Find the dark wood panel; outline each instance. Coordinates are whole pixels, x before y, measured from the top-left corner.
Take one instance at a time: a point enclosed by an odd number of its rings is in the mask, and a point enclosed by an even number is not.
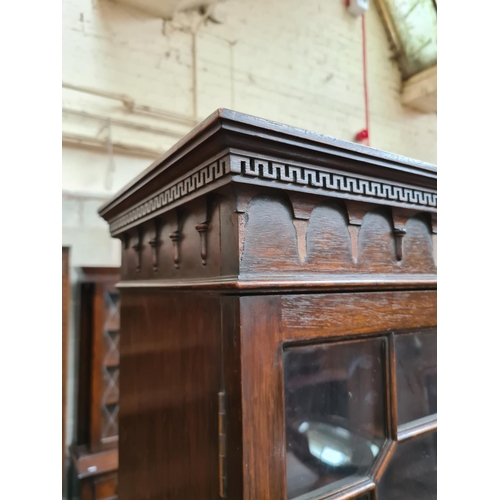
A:
[[[242,387],[241,383],[242,377],[240,322],[240,301],[238,296],[227,296],[222,298],[222,334],[223,376],[222,386],[226,396],[227,430],[227,498],[242,498],[243,492],[243,448],[242,434],[243,430],[242,415]]]
[[[220,230],[221,276],[237,276],[239,272],[239,233],[237,229],[238,225],[239,215],[235,209],[236,200],[234,190],[229,188],[219,191],[218,198],[215,198],[215,202],[219,204],[219,214],[220,220],[219,224]]]
[[[80,500],[95,500],[94,490],[93,485],[93,481],[91,480],[84,480],[86,481],[82,481],[80,491]]]
[[[81,480],[80,496],[80,500],[117,500],[117,494],[118,476],[116,472],[111,472],[87,477]]]
[[[102,407],[103,385],[102,375],[104,344],[104,337],[103,339],[105,317],[104,288],[103,284],[97,283],[94,288],[92,313],[91,368],[92,376],[90,390],[90,449],[95,452],[101,450],[102,428]]]
[[[77,426],[76,445],[90,445],[90,440],[91,385],[92,375],[92,368],[91,364],[92,356],[92,342],[93,292],[96,286],[91,283],[82,283],[80,290],[80,303],[78,341],[79,345],[78,354],[78,375],[77,398]]]
[[[399,269],[396,257],[395,240],[392,227],[390,210],[385,207],[379,207],[367,213],[363,219],[359,233],[358,243],[359,261],[361,267],[372,273],[391,273],[395,272]]]
[[[218,297],[195,294],[177,294],[145,290],[136,292],[128,291],[122,293],[121,312],[122,321],[120,373],[121,383],[119,426],[120,479],[118,488],[120,500],[144,500],[153,498],[214,499],[218,498],[218,395],[220,384],[220,301]]]
[[[241,297],[241,360],[242,384],[242,415],[244,500],[285,499],[285,476],[284,417],[283,413],[284,403],[280,344],[281,328],[279,310],[280,298],[276,296]]]
[[[353,260],[351,247],[352,243],[348,228],[347,215],[343,207],[330,202],[318,206],[313,209],[307,229],[307,245],[306,249],[307,257],[307,261],[311,268],[317,270],[331,270],[337,272],[341,271],[347,273],[351,273],[356,269]]]
[[[118,484],[117,477],[114,473],[113,475],[103,477],[95,480],[95,500],[107,500],[117,495],[117,488]]]
[[[437,265],[435,252],[437,244],[434,245],[432,239],[432,233],[429,222],[429,216],[422,214],[417,214],[409,219],[405,225],[406,231],[403,241],[403,256],[405,271],[411,273],[420,273],[424,269],[428,272],[437,272]]]
[[[319,339],[403,329],[436,326],[437,317],[436,291],[402,291],[400,292],[367,292],[351,294],[291,295],[282,297],[282,317],[285,340],[290,341],[313,339]]]
[[[239,230],[244,231],[243,243],[240,269],[242,274],[253,273],[269,273],[274,274],[279,272],[288,271],[292,272],[299,267],[299,257],[296,233],[292,218],[292,209],[287,199],[281,196],[261,195],[250,201],[246,213],[246,225]]]

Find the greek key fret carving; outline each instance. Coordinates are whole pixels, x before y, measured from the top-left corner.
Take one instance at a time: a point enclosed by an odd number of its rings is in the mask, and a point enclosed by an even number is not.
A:
[[[226,156],[194,172],[185,178],[169,185],[161,192],[120,216],[109,225],[112,233],[125,226],[134,222],[192,193],[221,178],[230,173],[230,165],[229,158]]]
[[[278,160],[262,159],[231,153],[191,173],[183,179],[173,182],[160,192],[119,216],[110,223],[111,232],[115,233],[121,229],[197,191],[226,176],[236,176],[241,183],[245,178],[259,180],[259,184],[285,188],[291,185],[313,188],[315,194],[344,198],[354,195],[357,200],[371,203],[385,200],[391,204],[397,203],[404,208],[416,209],[414,208],[437,209],[437,196],[436,192],[398,185],[389,181],[368,178],[349,173],[329,172],[311,165],[292,165]]]
[[[424,207],[437,208],[437,193],[423,191],[413,188],[406,188],[377,180],[361,179],[352,176],[318,170],[311,166],[291,166],[278,162],[242,157],[238,156],[231,161],[239,163],[242,176],[256,177],[263,180],[275,181],[279,183],[289,183],[317,188],[321,190],[343,192],[390,200]]]

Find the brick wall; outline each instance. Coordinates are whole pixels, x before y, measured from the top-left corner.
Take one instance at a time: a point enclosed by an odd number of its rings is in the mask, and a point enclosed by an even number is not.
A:
[[[349,140],[364,126],[364,112],[361,37],[361,20],[350,17],[341,0],[231,0],[219,4],[215,12],[222,24],[209,21],[199,27],[195,36],[191,32],[200,18],[199,14],[182,14],[168,22],[152,18],[126,7],[106,1],[65,0],[63,4],[63,82],[129,96],[138,103],[180,114],[199,121],[218,107],[227,107]],[[434,163],[436,154],[436,116],[420,114],[400,105],[400,73],[391,59],[388,40],[377,12],[373,6],[367,14],[368,74],[370,93],[372,146]],[[119,102],[89,96],[84,93],[64,90],[63,97],[65,107],[171,130],[181,135],[193,126],[179,126],[161,118],[154,118],[128,113]],[[161,151],[175,142],[178,138],[118,127],[113,132],[113,139]],[[65,115],[64,127],[68,130],[84,129],[94,137],[103,124],[86,118]],[[193,46],[196,42],[196,88],[194,97]]]

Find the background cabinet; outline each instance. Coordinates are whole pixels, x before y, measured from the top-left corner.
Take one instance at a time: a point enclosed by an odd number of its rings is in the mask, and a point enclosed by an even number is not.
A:
[[[78,363],[77,416],[76,442],[70,449],[78,481],[78,488],[82,500],[116,498],[118,458],[118,433],[120,353],[120,301],[118,291],[115,286],[119,278],[118,268],[89,268],[80,269],[79,353]]]

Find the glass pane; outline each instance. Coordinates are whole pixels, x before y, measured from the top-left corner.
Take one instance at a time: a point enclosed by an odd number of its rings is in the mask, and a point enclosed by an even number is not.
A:
[[[120,336],[119,331],[112,331],[104,330],[104,365],[107,367],[113,367],[119,365],[119,346]]]
[[[437,12],[433,0],[383,0],[393,22],[402,50],[403,62],[402,72],[405,79],[437,63]]]
[[[437,498],[437,431],[420,437],[413,438],[397,444],[396,450],[384,474],[378,487],[378,499],[383,500],[432,500]]]
[[[283,360],[284,372],[286,434],[287,450],[287,494],[289,499],[314,491],[332,491],[352,480],[368,473],[385,440],[384,395],[384,338],[290,348],[285,351]]]
[[[105,300],[106,308],[105,315],[104,328],[109,331],[117,331],[119,328],[120,313],[119,304],[120,306],[119,298],[119,294],[115,292],[105,292]]]
[[[398,424],[403,424],[433,414],[437,413],[437,339],[436,330],[412,334],[396,335],[395,340],[398,411]]]
[[[104,443],[111,438],[116,438],[118,435],[118,410],[119,412],[118,404],[107,404],[102,407],[102,434],[101,438]]]
[[[119,389],[119,367],[104,367],[103,372],[103,383],[102,410],[102,434],[101,439],[104,440],[118,435]]]

